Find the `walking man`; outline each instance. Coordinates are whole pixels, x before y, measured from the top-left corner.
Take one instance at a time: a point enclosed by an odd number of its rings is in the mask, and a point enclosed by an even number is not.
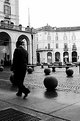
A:
[[[26,72],[28,61],[28,54],[27,50],[24,49],[24,45],[25,45],[24,41],[17,41],[16,46],[16,48],[13,55],[13,71],[17,85],[18,89],[18,92],[15,94],[18,96],[22,96],[22,93],[24,93],[24,98],[23,96],[24,100],[28,95],[30,92],[30,90],[29,89],[25,87],[23,83],[24,83],[24,79],[26,74]]]

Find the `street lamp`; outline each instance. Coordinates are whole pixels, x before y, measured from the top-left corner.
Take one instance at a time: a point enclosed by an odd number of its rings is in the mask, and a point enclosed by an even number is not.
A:
[[[33,26],[31,29],[31,35],[32,47],[32,66],[33,64]]]

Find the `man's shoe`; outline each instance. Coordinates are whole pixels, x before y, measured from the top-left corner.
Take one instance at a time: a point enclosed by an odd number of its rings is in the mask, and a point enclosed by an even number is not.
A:
[[[25,99],[28,95],[28,93],[24,95],[23,99]]]
[[[30,92],[30,90],[28,90],[27,93],[26,92],[23,98],[24,99],[27,97]]]
[[[23,95],[20,93],[16,93],[16,97],[17,96],[21,97]]]

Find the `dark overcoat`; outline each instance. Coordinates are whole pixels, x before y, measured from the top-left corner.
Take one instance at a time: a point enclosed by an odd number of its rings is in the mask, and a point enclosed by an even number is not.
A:
[[[19,46],[19,47],[15,49],[13,56],[13,69],[14,75],[16,76],[16,80],[18,83],[18,81],[22,83],[23,83],[23,82],[26,72],[28,61],[28,52],[21,46]]]

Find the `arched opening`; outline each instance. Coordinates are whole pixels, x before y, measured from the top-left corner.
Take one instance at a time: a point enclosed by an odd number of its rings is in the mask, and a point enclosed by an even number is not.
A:
[[[29,65],[29,61],[30,51],[30,45],[29,47],[30,43],[29,38],[25,35],[21,35],[20,37],[19,35],[17,42],[20,41],[24,40],[25,44],[25,48],[28,52],[28,61],[27,61]]]
[[[52,54],[53,53],[49,52],[47,54],[47,63],[52,63]]]
[[[0,64],[5,66],[9,66],[11,63],[11,39],[8,33],[4,32],[0,32]]]
[[[29,40],[29,39],[26,35],[23,35],[19,36],[19,37],[17,41],[21,41],[24,40],[25,42],[26,49],[28,50]]]
[[[55,61],[59,62],[60,60],[60,52],[56,52],[55,55]]]
[[[40,54],[41,53],[37,52],[37,64],[40,64]]]
[[[63,55],[63,62],[65,63],[69,62],[69,53],[68,52],[64,52]]]
[[[74,51],[72,53],[72,62],[77,62],[77,53],[78,52]]]

